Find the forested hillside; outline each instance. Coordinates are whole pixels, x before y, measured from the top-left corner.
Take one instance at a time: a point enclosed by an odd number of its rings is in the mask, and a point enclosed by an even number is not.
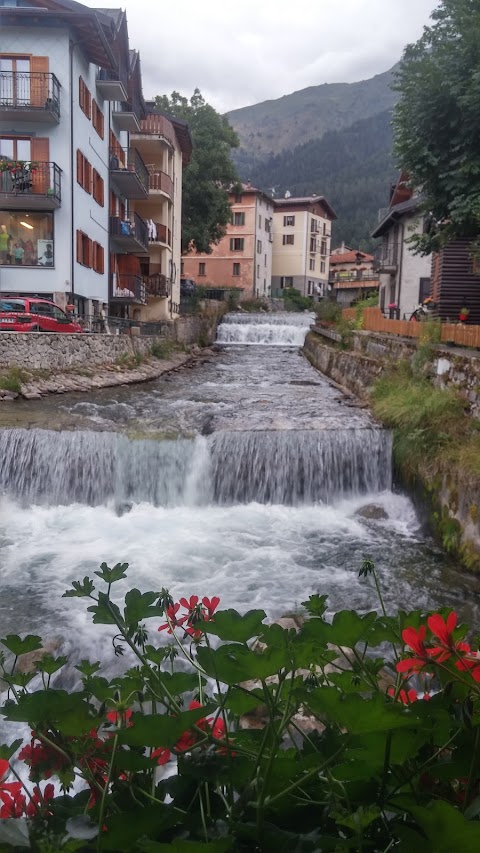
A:
[[[293,196],[301,196],[319,193],[326,196],[339,217],[334,227],[334,244],[344,239],[347,244],[362,248],[368,248],[372,245],[369,235],[377,220],[378,210],[388,204],[388,188],[395,175],[395,171],[391,153],[392,142],[391,117],[389,110],[378,115],[362,120],[343,130],[327,132],[321,139],[312,141],[273,157],[258,165],[247,174],[242,174],[243,179],[249,178],[253,184],[270,193],[274,187],[276,197],[282,197],[288,189]]]

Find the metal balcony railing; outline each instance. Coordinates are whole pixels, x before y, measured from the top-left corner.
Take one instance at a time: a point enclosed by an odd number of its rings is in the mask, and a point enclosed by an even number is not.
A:
[[[378,277],[376,273],[372,270],[352,270],[343,272],[330,270],[329,277],[329,282],[344,282],[349,281],[353,282],[357,281],[361,283],[363,281],[368,281],[370,282]]]
[[[147,295],[153,297],[163,297],[168,298],[171,294],[171,280],[163,274],[155,274],[153,275],[144,277],[143,280],[146,290]]]
[[[112,180],[116,183],[120,191],[125,197],[130,198],[147,197],[149,190],[149,174],[141,156],[138,151],[134,148],[123,149],[117,146],[110,150],[109,165]]]
[[[383,243],[374,250],[374,267],[375,271],[380,272],[384,271],[388,272],[397,270],[400,248],[399,243]]]
[[[29,112],[29,111],[48,112],[59,120],[60,114],[60,84],[54,73],[40,72],[28,72],[2,71],[0,75],[0,115],[6,111],[15,110]]]
[[[48,206],[59,206],[61,202],[61,175],[62,171],[56,163],[52,162],[24,161],[16,161],[4,159],[0,159],[0,193],[12,198],[5,198],[6,202],[15,198],[45,199],[45,203],[49,202]]]
[[[139,251],[148,251],[148,226],[138,214],[133,213],[128,220],[123,220],[119,217],[115,216],[110,216],[110,235],[115,242],[122,246],[128,251],[134,252]]]
[[[114,274],[111,281],[112,289],[112,301],[124,303],[132,303],[145,304],[147,300],[146,289],[142,277],[134,274]]]

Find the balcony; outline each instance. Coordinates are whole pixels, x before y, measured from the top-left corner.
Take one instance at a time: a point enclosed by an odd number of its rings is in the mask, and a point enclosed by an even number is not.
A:
[[[345,282],[358,282],[361,284],[364,280],[370,282],[379,278],[373,270],[362,270],[336,271],[330,270],[329,279],[330,283]]]
[[[318,241],[314,238],[310,238],[310,253],[315,253],[319,251],[320,245]]]
[[[110,101],[116,101],[125,102],[127,98],[127,84],[122,81],[120,72],[107,69],[100,69],[97,78],[96,83],[97,89],[104,99]]]
[[[174,185],[172,179],[163,171],[154,165],[148,166],[149,176],[149,185],[150,193],[162,193],[168,197],[173,203],[174,195]]]
[[[379,273],[391,274],[395,274],[397,270],[400,251],[400,247],[398,243],[390,244],[386,243],[377,247],[374,252],[374,270]]]
[[[159,244],[166,246],[171,247],[172,243],[172,238],[171,231],[165,225],[157,223],[153,223],[154,228],[149,228],[149,243],[154,245]]]
[[[110,236],[113,246],[113,250],[122,250],[127,253],[140,254],[148,254],[148,227],[141,217],[134,213],[129,220],[123,220],[116,216],[110,216]]]
[[[118,129],[134,133],[138,133],[140,131],[139,114],[138,109],[132,104],[125,101],[121,103],[121,110],[112,110],[112,118],[116,123]]]
[[[3,209],[54,210],[61,206],[61,177],[62,171],[55,162],[35,162],[0,160],[0,203]]]
[[[0,73],[0,120],[29,121],[47,123],[58,123],[60,119],[60,83],[53,73],[33,72],[22,72],[9,71]]]
[[[148,297],[158,297],[169,298],[171,294],[171,280],[162,274],[156,274],[144,277],[143,280]]]
[[[125,150],[118,148],[110,150],[110,157],[109,161],[111,182],[113,186],[119,194],[128,199],[143,199],[147,197],[149,193],[149,175],[146,167],[140,155],[136,149],[132,148]]]
[[[130,274],[115,274],[111,276],[111,292],[112,294],[111,301],[116,304],[146,304],[147,301],[146,288],[141,276]]]
[[[161,115],[154,114],[150,114],[140,122],[140,136],[153,136],[156,138],[161,138],[164,140],[173,148],[175,147],[175,132],[170,121]]]

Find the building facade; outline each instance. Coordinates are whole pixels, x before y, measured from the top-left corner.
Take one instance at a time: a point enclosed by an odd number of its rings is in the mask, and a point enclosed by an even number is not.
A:
[[[182,256],[182,276],[192,279],[198,284],[208,287],[237,289],[241,291],[240,299],[250,299],[254,297],[269,297],[271,292],[274,200],[250,184],[243,184],[236,193],[232,192],[229,197],[231,209],[231,221],[227,227],[226,234],[219,243],[213,245],[211,254],[190,252]]]
[[[343,243],[340,247],[333,249],[330,258],[330,270],[329,281],[331,292],[335,295],[338,302],[347,307],[357,300],[373,292],[377,292],[379,287],[379,279],[378,274],[374,272],[374,255],[350,248]]]
[[[150,281],[144,280],[145,261],[150,259],[149,227],[144,217],[149,210],[140,206],[157,188],[135,143],[141,144],[148,112],[143,97],[139,54],[129,48],[126,14],[121,10],[91,9],[71,0],[0,0],[0,293],[35,294],[53,299],[60,307],[73,303],[78,313],[89,322],[109,314],[122,319],[148,313]],[[172,263],[165,266],[165,274],[173,284],[154,294],[154,315],[175,316],[179,301],[181,186],[182,155],[174,165],[176,186],[168,195],[175,212],[169,212]],[[162,258],[153,258],[153,271],[163,271]],[[160,312],[158,300],[166,302]]]
[[[284,288],[295,287],[302,295],[320,298],[326,294],[329,280],[329,262],[331,250],[331,224],[337,215],[323,196],[313,196],[306,198],[293,198],[275,199],[273,247],[272,282],[272,295],[281,296]]]
[[[392,187],[389,208],[379,213],[380,220],[372,236],[383,240],[375,252],[375,267],[380,276],[380,306],[381,310],[401,319],[409,319],[418,304],[431,295],[431,275],[432,257],[415,255],[409,242],[410,236],[423,233],[425,216],[421,211],[421,199],[409,185],[407,177],[402,173],[396,185]]]

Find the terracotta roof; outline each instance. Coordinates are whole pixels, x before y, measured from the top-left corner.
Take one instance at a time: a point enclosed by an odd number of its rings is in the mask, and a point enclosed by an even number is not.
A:
[[[374,259],[372,255],[362,252],[357,252],[353,251],[346,252],[341,254],[330,255],[330,265],[336,264],[353,263],[357,263],[357,255],[361,255],[361,262],[373,262]]]

